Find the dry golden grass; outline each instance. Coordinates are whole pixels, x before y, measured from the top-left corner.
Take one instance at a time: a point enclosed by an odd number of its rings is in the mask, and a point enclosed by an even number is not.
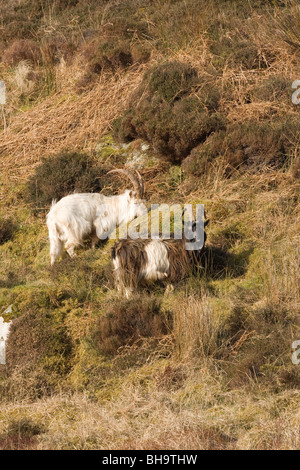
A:
[[[8,128],[3,137],[0,148],[1,160],[1,173],[9,177],[7,173],[11,171],[14,180],[23,179],[27,174],[28,169],[38,162],[41,156],[53,154],[64,148],[78,149],[79,148],[92,149],[97,141],[109,128],[111,122],[126,106],[128,97],[141,78],[142,74],[142,66],[138,69],[126,75],[121,76],[119,80],[115,78],[101,77],[97,86],[87,94],[78,96],[74,95],[71,88],[45,99],[38,105],[26,112],[15,115],[11,120]]]
[[[191,358],[194,356],[199,358],[205,363],[206,359],[211,356],[216,356],[218,352],[218,337],[221,333],[222,325],[220,318],[215,314],[211,297],[204,292],[199,297],[191,296],[188,298],[178,298],[177,303],[177,310],[175,311],[173,333],[175,346],[177,350],[178,357],[182,359]]]
[[[39,450],[68,449],[80,450],[93,449],[155,450],[230,449],[256,450],[261,449],[295,450],[299,448],[299,423],[300,417],[298,409],[299,391],[285,391],[274,397],[257,397],[244,390],[224,393],[220,388],[220,383],[211,374],[205,366],[193,364],[194,370],[183,368],[180,373],[189,375],[189,384],[182,388],[166,386],[166,377],[177,374],[180,364],[176,363],[173,369],[169,367],[158,371],[152,368],[151,373],[159,373],[156,387],[145,390],[143,386],[125,381],[123,387],[118,396],[102,404],[91,400],[83,394],[61,395],[31,403],[14,403],[1,406],[0,417],[0,448],[11,448],[13,442],[14,448],[34,448]],[[28,420],[32,426],[40,430],[34,437],[34,441],[26,442],[26,434],[21,432],[14,436],[8,432],[13,422],[16,429]],[[140,373],[140,379],[145,379],[149,372],[149,368]],[[164,383],[160,374],[164,374]]]

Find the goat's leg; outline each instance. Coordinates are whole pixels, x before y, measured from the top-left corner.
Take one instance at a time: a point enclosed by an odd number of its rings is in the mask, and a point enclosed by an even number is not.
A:
[[[174,287],[173,284],[168,284],[165,290],[165,295],[168,295],[174,291]]]
[[[98,238],[96,234],[94,235],[92,235],[92,249],[94,250],[99,239]]]
[[[124,295],[125,293],[125,296],[128,300],[132,295],[133,289],[130,287],[126,287],[124,284],[124,283],[121,278],[119,270],[115,270],[114,273],[115,282],[115,286],[117,290],[119,295]]]
[[[168,273],[166,272],[157,271],[156,276],[157,276],[157,280],[163,280],[167,278],[168,277]]]
[[[67,252],[71,258],[77,257],[76,256],[76,254],[74,250],[75,249],[75,245],[73,244],[69,244],[65,246]]]
[[[133,291],[132,288],[125,287],[125,297],[128,299],[130,299],[132,295]]]
[[[63,251],[63,243],[59,238],[55,237],[51,238],[50,239],[50,254],[51,266],[53,265],[58,257],[62,255]]]
[[[69,255],[71,258],[75,258],[77,256],[74,250],[74,247],[72,247],[67,250],[67,251]]]

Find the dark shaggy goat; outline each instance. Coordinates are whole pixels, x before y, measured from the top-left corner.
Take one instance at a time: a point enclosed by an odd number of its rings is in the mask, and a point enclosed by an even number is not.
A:
[[[167,239],[125,239],[118,242],[112,249],[112,257],[114,269],[115,284],[119,291],[125,290],[126,298],[140,284],[160,280],[165,280],[169,283],[177,282],[192,272],[195,268],[201,266],[201,255],[204,249],[204,245],[199,249],[193,250],[186,250],[186,244],[187,240],[184,236],[181,240],[173,238]],[[206,240],[206,235],[204,231],[204,243]],[[209,222],[208,220],[204,224],[205,227]]]

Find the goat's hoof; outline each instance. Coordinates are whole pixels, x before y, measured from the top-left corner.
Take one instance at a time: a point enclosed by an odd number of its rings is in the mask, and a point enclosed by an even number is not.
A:
[[[167,295],[173,292],[174,290],[174,286],[171,284],[170,284],[166,287],[165,294],[166,295]]]

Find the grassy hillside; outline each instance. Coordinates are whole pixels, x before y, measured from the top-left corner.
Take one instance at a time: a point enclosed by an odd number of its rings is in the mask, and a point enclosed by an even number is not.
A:
[[[292,364],[292,342],[300,339],[299,239],[300,219],[299,188],[300,107],[292,103],[292,82],[300,78],[300,13],[297,1],[153,0],[104,1],[88,0],[23,0],[7,2],[0,0],[0,79],[6,83],[7,101],[0,122],[0,315],[12,304],[12,314],[6,314],[6,320],[14,319],[7,347],[8,366],[0,372],[0,449],[297,449],[300,444],[299,424],[300,366]],[[208,244],[201,272],[183,280],[169,293],[161,284],[137,291],[130,301],[120,297],[114,288],[110,256],[112,240],[93,251],[88,244],[78,250],[77,259],[64,258],[51,268],[45,217],[52,199],[76,191],[99,191],[108,195],[125,189],[124,183],[106,176],[108,170],[126,165],[137,168],[144,177],[147,203],[203,203],[209,218]]]

